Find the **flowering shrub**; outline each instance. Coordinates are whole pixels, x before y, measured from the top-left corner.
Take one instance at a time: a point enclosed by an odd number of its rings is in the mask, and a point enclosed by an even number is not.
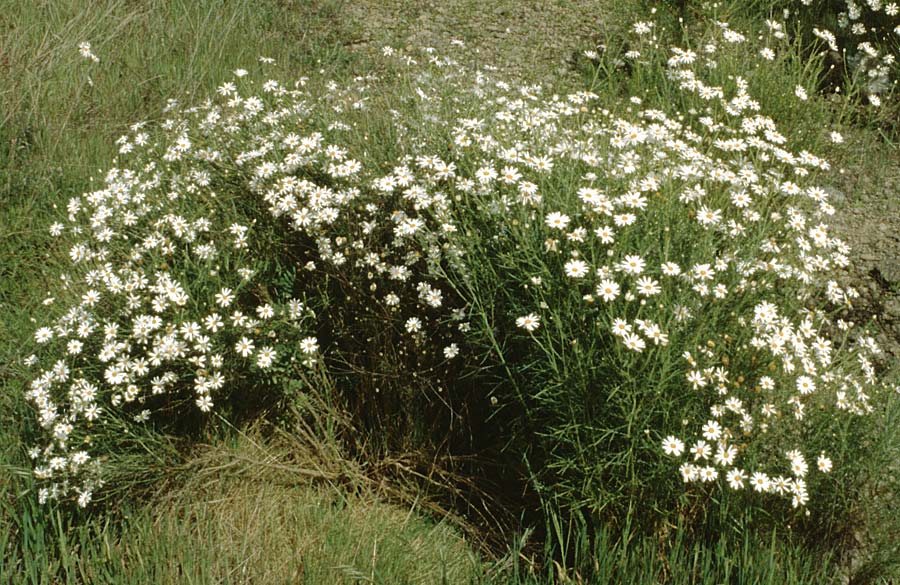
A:
[[[717,483],[730,491],[747,490],[781,496],[795,509],[808,503],[809,460],[820,474],[828,474],[834,465],[828,443],[808,440],[829,435],[839,421],[869,413],[881,387],[874,373],[878,344],[834,313],[851,306],[858,293],[837,283],[833,269],[847,266],[849,249],[825,224],[835,210],[815,179],[830,166],[809,151],[795,152],[749,91],[749,81],[732,73],[752,54],[762,64],[776,56],[772,46],[748,50],[747,36],[721,22],[699,52],[686,48],[661,49],[648,39],[655,26],[650,22],[634,25],[635,39],[627,55],[635,71],[657,67],[662,53],[668,94],[660,101],[685,105],[683,111],[648,108],[638,96],[616,112],[597,106],[598,96],[589,92],[549,100],[523,89],[518,97],[500,96],[474,121],[457,125],[455,143],[465,158],[477,160],[483,187],[461,212],[469,257],[499,259],[489,270],[467,264],[478,276],[469,280],[448,275],[473,306],[491,298],[491,313],[509,316],[486,319],[480,331],[512,379],[508,390],[533,418],[541,478],[551,497],[624,512],[638,502],[668,501],[678,488],[663,496],[664,471],[656,464],[660,447],[670,457],[688,457],[679,470],[688,484]],[[792,98],[798,105],[810,98],[799,84]],[[785,25],[772,21],[768,27],[777,34]],[[525,334],[533,345],[515,339]]]
[[[391,417],[426,418],[449,412],[451,423],[420,421],[427,429],[481,432],[533,464],[542,492],[599,511],[647,500],[658,510],[671,505],[686,489],[709,494],[709,486],[764,493],[802,507],[810,500],[810,488],[844,459],[826,447],[834,422],[866,415],[880,389],[875,370],[876,343],[836,313],[851,305],[857,291],[837,283],[832,269],[848,265],[848,247],[826,227],[834,209],[815,179],[830,166],[808,150],[796,152],[750,91],[751,83],[723,65],[746,52],[747,37],[722,22],[700,51],[649,43],[654,24],[635,25],[636,43],[626,58],[639,70],[657,71],[666,107],[650,107],[640,95],[620,100],[591,91],[548,97],[540,86],[516,86],[427,51],[420,57],[385,49],[388,71],[398,71],[413,89],[401,98],[405,115],[380,100],[375,75],[345,85],[303,79],[290,86],[270,79],[259,85],[243,70],[200,107],[172,108],[157,132],[137,125],[118,141],[121,155],[98,189],[70,200],[65,220],[50,227],[68,246],[72,263],[58,315],[38,328],[29,399],[35,406],[45,441],[32,452],[44,499],[74,497],[85,507],[105,476],[93,438],[111,416],[161,424],[298,379],[303,368],[323,367],[344,382],[344,400],[375,428]],[[775,49],[757,46],[758,60],[769,61]],[[808,100],[802,83],[789,100]]]
[[[222,396],[258,392],[268,378],[290,378],[293,366],[314,367],[322,349],[315,333],[315,309],[328,316],[327,294],[337,294],[342,316],[358,328],[360,318],[376,319],[385,333],[384,320],[403,309],[406,313],[397,329],[413,348],[433,334],[432,317],[446,307],[441,290],[426,280],[424,266],[442,260],[441,234],[452,232],[445,197],[423,187],[451,168],[432,160],[416,178],[402,160],[390,173],[368,176],[332,136],[350,127],[336,123],[320,129],[305,121],[312,108],[354,107],[351,94],[364,87],[330,88],[315,98],[302,88],[290,90],[268,80],[259,95],[248,81],[250,95],[240,95],[234,82],[221,85],[218,100],[184,111],[171,104],[171,116],[153,136],[139,124],[118,141],[123,161],[107,172],[102,188],[69,200],[67,220],[53,225],[50,232],[70,242],[71,271],[62,277],[73,301],[60,316],[34,333],[41,352],[28,361],[42,366],[27,392],[47,433],[47,444],[32,450],[37,478],[48,481],[41,499],[75,495],[84,507],[104,475],[91,450],[92,436],[110,411],[129,414],[137,423],[183,416],[190,405],[207,414]],[[459,347],[450,342],[435,356],[416,355],[414,359],[452,360]],[[365,281],[367,297],[357,305],[350,302],[355,279]],[[421,214],[430,208],[437,220],[429,229]],[[354,338],[334,321],[331,332]],[[459,321],[464,313],[457,311],[446,318]],[[368,315],[352,315],[359,305]]]

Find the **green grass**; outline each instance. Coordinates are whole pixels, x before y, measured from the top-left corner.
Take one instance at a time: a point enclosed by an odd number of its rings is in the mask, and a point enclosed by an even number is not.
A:
[[[40,507],[30,500],[19,501],[12,524],[0,527],[0,574],[11,584],[90,583],[128,584],[155,583],[301,583],[464,584],[477,585],[575,583],[693,584],[747,583],[795,585],[834,582],[839,570],[831,559],[810,555],[803,547],[775,537],[759,539],[739,530],[729,530],[698,543],[687,544],[684,531],[671,527],[663,538],[641,536],[628,527],[589,534],[583,524],[551,521],[549,541],[541,544],[530,529],[510,543],[508,553],[491,561],[462,537],[451,521],[430,519],[418,506],[387,504],[374,483],[315,483],[311,478],[322,475],[359,478],[333,458],[319,459],[292,436],[265,444],[258,433],[222,437],[216,445],[198,449],[151,504],[120,506],[114,517],[87,519],[59,509]]]
[[[378,47],[351,48],[360,35],[360,23],[346,16],[349,3],[339,0],[192,1],[124,0],[54,2],[0,0],[0,259],[0,546],[0,580],[16,583],[210,583],[214,582],[395,583],[658,583],[822,583],[836,580],[846,561],[776,536],[716,528],[689,543],[681,530],[631,531],[625,519],[615,528],[588,532],[584,525],[550,521],[543,532],[544,540],[530,540],[527,525],[505,553],[494,548],[492,560],[459,534],[460,518],[440,520],[436,506],[418,505],[414,489],[375,490],[360,470],[311,483],[298,463],[303,448],[231,442],[213,431],[204,438],[217,444],[199,458],[186,444],[150,434],[132,437],[135,454],[116,463],[116,480],[135,501],[103,501],[115,514],[81,514],[37,504],[24,447],[36,424],[24,400],[23,349],[33,329],[32,315],[55,310],[40,303],[48,296],[63,296],[58,278],[67,256],[46,233],[46,225],[63,215],[66,198],[88,189],[116,157],[115,141],[135,121],[159,122],[168,99],[187,104],[200,102],[237,68],[251,68],[259,55],[274,58],[271,77],[286,80],[313,74],[345,80],[373,69],[367,52]],[[787,97],[795,84],[812,85],[814,74],[794,53],[783,67],[748,73],[755,90],[767,93],[765,106],[784,126],[805,134],[810,149],[823,148],[817,128],[836,119],[824,104],[800,109]],[[611,109],[621,108],[623,95],[642,94],[652,104],[670,104],[676,95],[661,76],[640,77],[611,67],[595,78],[616,89],[603,95]],[[385,114],[363,117],[372,138],[372,157],[389,163],[402,150]],[[890,522],[870,536],[876,546],[861,576],[883,577],[896,569]],[[872,503],[855,510],[870,528],[895,511],[891,489],[872,479]],[[858,152],[843,155],[874,177],[881,170]],[[873,436],[883,455],[896,447],[897,433]],[[78,55],[77,44],[89,40],[101,63],[94,64]],[[722,65],[724,77],[744,66],[739,58]],[[553,186],[563,190],[573,184],[573,177],[557,177]],[[177,488],[169,495],[154,493],[156,483]],[[414,127],[418,112],[405,111],[407,125]],[[385,109],[398,101],[388,92]],[[249,462],[279,462],[280,467]]]
[[[451,525],[424,519],[418,510],[386,504],[364,489],[352,494],[342,486],[312,485],[308,470],[296,462],[298,451],[286,452],[272,444],[263,450],[249,436],[208,449],[183,467],[184,483],[145,507],[121,506],[116,520],[73,518],[66,511],[38,509],[29,499],[19,504],[13,526],[0,527],[0,541],[6,554],[0,557],[0,572],[6,583],[278,583],[465,583],[474,580],[481,568],[480,558]],[[6,547],[16,537],[20,544],[11,551]]]
[[[21,520],[28,530],[20,563],[8,555],[0,568],[10,583],[198,583],[340,583],[500,585],[507,583],[534,585],[554,583],[633,584],[778,584],[795,585],[840,582],[838,565],[774,537],[767,541],[744,535],[721,536],[707,543],[687,545],[677,534],[669,543],[623,532],[600,531],[591,542],[584,531],[570,529],[561,559],[546,564],[522,538],[513,543],[507,556],[486,563],[452,527],[420,518],[417,511],[375,502],[371,496],[350,496],[340,490],[260,481],[255,470],[245,469],[243,476],[209,477],[203,499],[194,494],[166,498],[154,506],[124,512],[121,521],[70,525],[59,513],[41,521],[25,513]],[[0,543],[9,535],[0,529]]]

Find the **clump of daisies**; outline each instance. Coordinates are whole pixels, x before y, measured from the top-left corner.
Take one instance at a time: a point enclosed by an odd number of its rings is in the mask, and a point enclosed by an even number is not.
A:
[[[187,119],[172,117],[161,132],[150,135],[140,124],[119,141],[123,159],[109,169],[98,188],[70,199],[64,217],[49,229],[68,246],[70,265],[62,275],[60,300],[50,305],[54,318],[35,330],[36,353],[26,360],[36,371],[26,394],[34,406],[46,441],[32,449],[36,477],[43,482],[41,500],[73,496],[85,507],[104,476],[94,441],[116,420],[129,419],[136,424],[174,419],[192,408],[207,414],[238,388],[248,389],[247,376],[266,376],[289,356],[303,356],[307,368],[318,358],[317,346],[300,340],[309,334],[311,313],[301,298],[284,289],[268,295],[264,282],[268,253],[256,239],[260,225],[252,214],[235,214],[233,209],[243,195],[221,182],[221,153],[209,136],[193,135]]]
[[[655,26],[639,22],[631,59],[636,67],[655,67],[687,107],[650,107],[638,96],[615,103],[590,90],[555,96],[540,86],[510,83],[427,50],[413,55],[389,49],[384,57],[414,89],[401,99],[379,103],[379,78],[364,76],[345,84],[312,80],[258,82],[243,69],[204,104],[184,109],[172,102],[159,129],[137,125],[118,141],[120,156],[97,189],[70,200],[66,216],[50,228],[71,252],[55,314],[37,328],[28,399],[34,404],[44,439],[32,452],[43,499],[75,497],[84,506],[105,477],[94,439],[109,417],[161,424],[198,411],[208,417],[220,404],[300,377],[304,369],[321,367],[342,380],[344,404],[382,428],[398,417],[499,450],[525,445],[547,490],[604,509],[611,501],[652,495],[669,504],[683,489],[678,475],[697,490],[753,488],[758,496],[806,506],[815,473],[826,474],[841,463],[835,454],[803,444],[826,412],[840,418],[865,416],[880,388],[874,367],[878,347],[852,324],[833,316],[852,305],[857,291],[837,284],[831,271],[848,263],[848,248],[826,225],[835,210],[816,180],[830,165],[810,151],[795,152],[740,76],[716,76],[719,57],[744,50],[746,36],[721,22],[702,52],[641,42]],[[391,158],[372,157],[376,111],[390,123]],[[492,436],[471,439],[470,428]]]
[[[603,498],[648,497],[664,479],[655,463],[661,455],[679,460],[672,469],[691,490],[747,490],[758,504],[780,498],[788,509],[803,509],[839,462],[829,449],[807,438],[832,431],[830,420],[847,421],[870,414],[885,388],[875,373],[881,349],[842,313],[853,306],[857,290],[838,284],[834,271],[849,264],[849,247],[827,227],[835,209],[817,181],[831,169],[828,161],[806,150],[792,150],[792,139],[764,112],[747,79],[724,67],[748,54],[749,36],[720,21],[702,48],[658,47],[651,23],[634,26],[630,54],[633,69],[658,67],[675,95],[664,107],[649,107],[637,95],[612,110],[592,91],[550,97],[531,87],[485,99],[479,114],[459,121],[453,131],[454,148],[476,173],[476,180],[464,190],[471,205],[456,210],[462,217],[456,240],[468,257],[496,258],[496,266],[478,288],[467,284],[465,271],[448,277],[472,305],[492,303],[481,332],[504,357],[497,366],[510,376],[508,398],[520,401],[535,421],[535,442],[543,446],[544,482],[583,502],[602,497],[584,486],[602,486]],[[753,52],[763,68],[780,45]],[[791,89],[798,104],[810,98],[802,86]],[[768,26],[776,40],[785,25],[773,20]]]
[[[455,229],[442,183],[454,177],[453,167],[435,157],[403,158],[389,168],[365,167],[342,143],[351,126],[340,121],[341,109],[361,111],[369,79],[358,79],[343,87],[331,82],[311,91],[302,79],[290,89],[271,79],[257,86],[243,69],[203,105],[185,109],[172,101],[159,128],[137,124],[117,141],[120,155],[95,190],[70,198],[64,216],[48,228],[70,252],[57,301],[48,299],[52,317],[34,330],[35,353],[25,361],[35,371],[26,393],[36,412],[44,441],[30,449],[42,500],[73,497],[85,507],[103,481],[103,444],[96,444],[113,419],[165,426],[196,411],[209,418],[221,403],[249,399],[297,376],[297,370],[317,367],[330,345],[342,362],[374,372],[379,368],[356,354],[388,347],[410,373],[449,364],[457,356],[466,314],[429,274],[455,251],[444,239]]]
[[[799,0],[799,16],[816,21],[811,32],[821,42],[825,49],[838,56],[838,62],[835,66],[842,68],[844,73],[860,84],[870,104],[877,107],[881,105],[883,96],[892,92],[896,87],[900,65],[897,60],[900,55],[900,4],[892,1],[874,0],[831,0],[825,1]]]

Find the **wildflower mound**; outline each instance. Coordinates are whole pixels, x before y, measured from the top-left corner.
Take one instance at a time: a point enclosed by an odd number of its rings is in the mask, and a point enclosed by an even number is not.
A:
[[[664,522],[698,522],[705,510],[754,511],[767,523],[817,522],[841,527],[852,511],[846,502],[889,392],[877,376],[878,345],[843,315],[858,293],[834,280],[833,270],[849,263],[849,250],[825,223],[835,210],[816,178],[830,169],[827,160],[793,146],[752,93],[752,81],[712,66],[745,56],[746,36],[720,22],[709,51],[648,46],[626,58],[653,71],[672,98],[664,110],[637,96],[613,99],[588,90],[558,97],[537,86],[513,84],[429,50],[413,54],[385,49],[383,71],[344,83],[308,77],[289,84],[265,78],[266,61],[220,86],[216,96],[195,107],[170,104],[165,121],[152,129],[138,123],[119,142],[120,156],[94,190],[71,199],[63,217],[50,228],[70,255],[62,289],[35,334],[28,395],[41,427],[31,452],[42,500],[74,500],[83,507],[102,492],[115,449],[141,449],[134,428],[193,434],[218,421],[287,416],[316,395],[348,415],[362,439],[337,431],[334,439],[355,445],[361,457],[414,449],[446,458],[495,491],[521,492],[520,507],[586,516],[592,523],[634,518],[650,531]],[[637,47],[654,27],[637,23]]]

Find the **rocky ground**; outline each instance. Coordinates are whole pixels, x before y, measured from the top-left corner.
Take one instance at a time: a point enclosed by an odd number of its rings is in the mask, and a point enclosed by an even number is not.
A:
[[[631,21],[611,0],[549,0],[538,2],[515,0],[363,0],[346,6],[359,25],[360,32],[358,45],[379,47],[387,44],[397,47],[445,46],[451,39],[462,40],[483,64],[499,67],[530,81],[555,81],[576,76],[572,64],[574,56],[589,48],[596,38],[619,28],[628,26]]]
[[[900,359],[900,147],[860,132],[859,143],[850,144],[850,151],[842,160],[836,161],[832,197],[838,213],[830,220],[838,235],[852,245],[851,265],[848,269],[848,280],[855,283],[862,295],[859,311],[860,318],[875,317],[879,340],[895,365]]]

